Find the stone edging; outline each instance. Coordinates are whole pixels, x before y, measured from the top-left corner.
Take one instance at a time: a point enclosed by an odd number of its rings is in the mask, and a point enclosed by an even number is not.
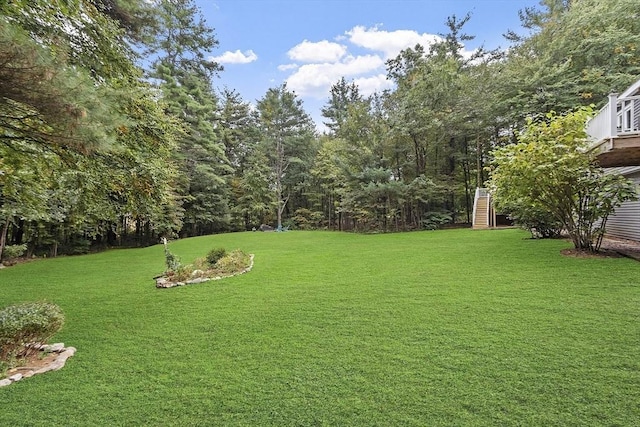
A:
[[[71,347],[67,347],[65,348],[63,343],[56,343],[51,345],[39,345],[39,350],[48,353],[58,353],[58,356],[50,363],[39,368],[31,368],[27,366],[14,368],[8,371],[9,373],[16,372],[4,379],[0,379],[0,387],[2,387],[10,385],[25,378],[51,371],[56,371],[64,367],[67,359],[75,354],[77,348]]]
[[[232,277],[243,274],[249,272],[253,268],[254,260],[254,254],[250,254],[250,262],[249,266],[245,269],[233,274],[221,276],[196,278],[182,282],[172,282],[165,276],[160,277],[156,279],[156,288],[169,288],[191,284],[201,283],[213,280],[220,280],[225,278]]]

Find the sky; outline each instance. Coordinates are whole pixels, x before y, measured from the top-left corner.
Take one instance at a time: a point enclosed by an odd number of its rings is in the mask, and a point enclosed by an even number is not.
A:
[[[342,77],[357,84],[362,95],[366,96],[393,87],[386,77],[385,61],[396,57],[401,50],[419,44],[426,47],[447,31],[445,23],[450,15],[461,19],[470,12],[471,18],[464,28],[464,32],[476,38],[465,45],[465,51],[470,53],[482,46],[488,49],[506,48],[508,44],[503,36],[509,29],[526,35],[520,24],[518,10],[539,5],[539,0],[194,0],[209,26],[213,28],[219,44],[210,58],[225,67],[214,83],[216,89],[228,88],[236,90],[246,102],[254,104],[265,95],[268,89],[277,87],[284,83],[302,100],[305,111],[310,114],[320,132],[324,129],[320,110],[328,101],[331,87]]]

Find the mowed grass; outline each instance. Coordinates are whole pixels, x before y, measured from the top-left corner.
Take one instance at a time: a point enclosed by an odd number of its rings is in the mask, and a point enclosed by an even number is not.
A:
[[[0,425],[131,426],[147,425],[340,426],[424,426],[451,425],[628,426],[640,424],[640,263],[627,259],[580,259],[561,256],[560,250],[571,245],[564,241],[532,241],[520,230],[484,231],[452,230],[380,235],[361,235],[327,232],[245,233],[210,236],[172,242],[169,248],[187,263],[218,246],[256,254],[253,271],[230,279],[170,289],[155,289],[152,277],[164,271],[163,247],[114,251],[86,256],[43,260],[0,270],[0,307],[23,301],[46,300],[60,305],[66,314],[66,326],[54,339],[79,349],[61,371],[40,375],[0,389]]]

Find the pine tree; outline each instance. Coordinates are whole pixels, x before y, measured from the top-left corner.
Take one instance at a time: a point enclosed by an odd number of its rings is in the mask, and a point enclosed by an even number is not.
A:
[[[227,229],[229,221],[229,190],[226,184],[228,175],[232,172],[225,154],[225,149],[216,132],[216,127],[220,108],[212,87],[212,78],[222,69],[217,63],[208,60],[207,56],[218,43],[213,34],[213,30],[209,28],[192,0],[163,0],[157,3],[158,23],[148,54],[156,56],[149,75],[157,82],[167,106],[166,112],[182,121],[184,133],[178,141],[179,160],[183,177],[181,188],[183,206],[185,210],[183,235],[197,235]]]

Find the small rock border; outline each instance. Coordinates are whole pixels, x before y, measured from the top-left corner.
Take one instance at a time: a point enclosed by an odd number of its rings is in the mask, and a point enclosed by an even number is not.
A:
[[[225,278],[237,276],[249,272],[253,268],[254,260],[254,254],[249,254],[250,262],[248,267],[238,272],[232,274],[220,276],[208,277],[200,277],[184,281],[178,282],[172,282],[167,276],[162,276],[156,279],[156,288],[170,288],[180,286],[185,286],[185,285],[201,283],[213,280],[220,280]]]
[[[36,369],[26,366],[13,368],[9,370],[9,373],[16,372],[8,377],[0,380],[0,387],[8,386],[23,379],[31,377],[35,375],[58,370],[65,366],[67,359],[75,354],[77,348],[71,347],[67,347],[65,348],[63,343],[57,343],[49,345],[38,345],[39,350],[45,353],[57,353],[58,355],[53,361],[46,365]]]

